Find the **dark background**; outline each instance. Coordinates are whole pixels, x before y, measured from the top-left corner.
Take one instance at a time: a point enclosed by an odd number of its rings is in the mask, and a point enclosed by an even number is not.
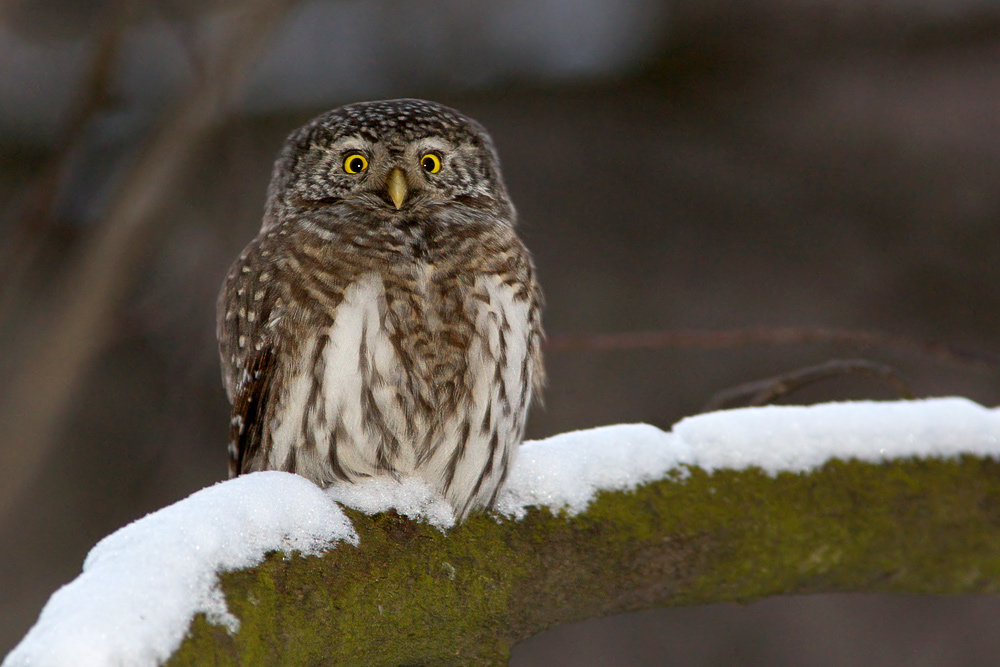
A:
[[[126,523],[224,477],[228,407],[221,387],[214,334],[214,297],[229,264],[257,231],[272,160],[286,134],[321,110],[361,99],[413,96],[437,99],[479,119],[493,134],[547,296],[546,327],[551,333],[786,326],[817,326],[872,330],[996,351],[1000,302],[1000,8],[988,2],[737,1],[567,0],[290,3],[235,91],[184,160],[179,176],[123,252],[129,260],[97,329],[60,316],[60,297],[72,291],[77,263],[104,228],[147,147],[220,50],[241,5],[160,0],[137,2],[0,1],[0,273],[0,402],[27,395],[29,380],[67,388],[68,401],[31,403],[51,429],[32,440],[0,422],[0,459],[10,498],[0,506],[0,654],[22,637],[53,590],[74,577],[95,541]],[[828,595],[646,612],[559,628],[516,647],[512,665],[995,665],[1000,658],[999,599]],[[990,406],[1000,403],[998,373],[953,366],[898,350],[802,345],[710,350],[580,351],[549,354],[545,406],[531,415],[530,438],[607,423],[644,421],[666,428],[728,386],[833,358],[864,356],[898,366],[919,396],[963,395]],[[30,366],[47,330],[78,327],[90,347],[76,365]],[[849,378],[801,392],[797,401],[894,397],[890,389],[871,379]],[[104,94],[73,123],[104,34],[120,22]],[[30,448],[35,465],[14,455]]]

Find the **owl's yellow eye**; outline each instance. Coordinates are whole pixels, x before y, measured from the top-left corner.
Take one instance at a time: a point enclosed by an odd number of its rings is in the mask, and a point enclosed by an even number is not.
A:
[[[343,164],[344,171],[350,174],[356,174],[368,169],[368,160],[363,155],[356,153],[347,156]]]
[[[421,167],[427,172],[432,174],[440,172],[441,167],[441,161],[439,157],[432,153],[427,153],[421,159]]]

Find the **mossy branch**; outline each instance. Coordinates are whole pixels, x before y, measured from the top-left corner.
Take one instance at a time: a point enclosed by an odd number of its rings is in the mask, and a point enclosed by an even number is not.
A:
[[[879,464],[834,461],[810,473],[770,476],[758,470],[704,472],[694,467],[685,479],[664,480],[629,492],[601,493],[585,512],[573,517],[554,516],[547,510],[532,510],[520,521],[478,515],[445,534],[432,527],[392,515],[367,516],[350,512],[360,537],[359,547],[341,544],[320,558],[271,556],[257,567],[224,575],[223,584],[229,607],[242,623],[235,635],[199,616],[170,665],[504,665],[512,644],[560,623],[657,606],[752,600],[776,594],[842,591],[934,593],[996,592],[1000,587],[1000,462],[965,456],[954,460],[900,460]]]

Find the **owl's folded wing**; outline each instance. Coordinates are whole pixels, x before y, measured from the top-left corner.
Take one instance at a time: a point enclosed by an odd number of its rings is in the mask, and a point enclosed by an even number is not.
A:
[[[231,478],[250,471],[249,467],[262,446],[276,364],[276,355],[273,346],[267,346],[247,357],[242,374],[236,385],[233,400],[229,450],[229,470]]]

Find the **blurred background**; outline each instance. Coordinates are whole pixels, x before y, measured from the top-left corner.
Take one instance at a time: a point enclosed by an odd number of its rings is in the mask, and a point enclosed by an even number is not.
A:
[[[96,540],[134,519],[225,477],[228,410],[220,379],[214,330],[216,293],[229,264],[258,230],[272,160],[287,133],[322,110],[365,99],[411,96],[437,99],[479,119],[492,133],[548,298],[545,325],[550,333],[797,326],[862,329],[998,352],[1000,288],[1000,3],[981,0],[352,0],[0,0],[0,508],[0,656],[27,631],[50,593],[74,577]],[[646,612],[555,629],[516,647],[512,665],[995,665],[1000,658],[999,599],[826,595]],[[812,344],[711,349],[551,352],[546,405],[531,416],[530,438],[609,423],[645,421],[667,428],[725,387],[833,358],[863,356],[899,367],[918,395],[963,395],[990,406],[1000,403],[998,373],[952,366],[901,350]],[[895,397],[878,381],[854,376],[796,394],[796,401]]]

